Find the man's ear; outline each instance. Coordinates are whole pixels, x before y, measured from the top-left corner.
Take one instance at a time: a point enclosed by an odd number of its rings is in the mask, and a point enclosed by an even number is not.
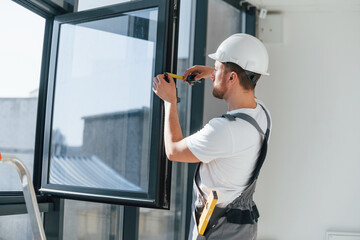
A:
[[[233,83],[234,82],[236,82],[237,78],[237,74],[235,72],[231,72],[229,77],[229,81]]]

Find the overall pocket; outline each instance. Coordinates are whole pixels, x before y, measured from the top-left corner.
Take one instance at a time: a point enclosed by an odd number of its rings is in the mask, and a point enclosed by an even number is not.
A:
[[[206,240],[255,240],[257,235],[257,223],[251,224],[243,224],[229,223],[226,218],[227,217],[224,217],[220,218],[216,225],[212,228],[205,234]]]

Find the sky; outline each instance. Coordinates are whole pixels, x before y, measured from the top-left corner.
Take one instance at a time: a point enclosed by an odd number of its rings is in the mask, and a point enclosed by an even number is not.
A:
[[[67,143],[74,146],[82,145],[83,117],[93,115],[149,107],[152,92],[151,85],[153,74],[153,56],[155,47],[151,41],[129,40],[120,35],[77,26],[70,31],[64,39],[60,39],[60,51],[57,73],[57,94],[66,94],[61,97],[55,94],[55,113],[53,127],[60,129],[67,139]],[[39,88],[43,41],[45,25],[45,19],[10,0],[1,0],[0,5],[0,35],[0,98],[14,98],[31,97],[30,93]],[[179,52],[179,57],[187,57],[188,53],[189,36],[181,33],[185,28],[189,28],[190,22],[189,13],[182,12],[182,23],[180,27]],[[153,10],[150,17],[155,23],[157,18],[157,12]],[[127,44],[127,52],[122,53],[118,47]],[[86,6],[86,1],[82,1],[84,9],[91,6]],[[141,86],[137,91],[133,90],[136,85]],[[183,7],[191,2],[185,0]],[[66,114],[69,110],[72,114]],[[65,23],[63,30],[66,31]],[[84,92],[91,93],[83,95]]]
[[[45,19],[30,11],[16,3],[10,0],[1,0],[0,3],[0,68],[0,98],[15,97],[29,97],[31,92],[38,89],[40,78],[41,61],[42,53],[45,24]],[[180,33],[185,32],[184,28],[190,28],[190,22],[189,13],[184,11],[181,13],[182,23],[180,26],[179,53],[179,57],[184,58],[188,57],[188,52],[189,36]],[[79,6],[80,10],[95,7],[91,5],[92,1],[87,1],[83,0]],[[105,5],[125,1],[123,0],[108,0]],[[190,4],[191,0],[183,1],[183,7]]]
[[[28,97],[30,92],[38,88],[39,83],[43,42],[45,23],[45,19],[28,10],[16,3],[10,0],[2,0],[0,3],[0,58],[0,97]]]

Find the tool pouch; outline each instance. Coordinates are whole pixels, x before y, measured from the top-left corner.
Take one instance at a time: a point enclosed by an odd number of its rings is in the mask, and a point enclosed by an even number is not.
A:
[[[239,224],[231,223],[227,221],[226,217],[221,217],[218,221],[217,225],[216,225],[212,231],[208,233],[203,236],[199,235],[197,236],[197,240],[220,240],[218,239],[227,240],[255,240],[257,235],[257,223],[255,224]]]
[[[254,182],[248,186],[248,187],[241,195],[225,208],[215,207],[213,214],[209,222],[208,227],[205,232],[204,236],[198,235],[196,240],[209,240],[222,239],[226,240],[239,239],[249,240],[256,239],[257,231],[257,222],[259,217],[259,213],[255,204],[252,197],[255,190],[256,182]]]

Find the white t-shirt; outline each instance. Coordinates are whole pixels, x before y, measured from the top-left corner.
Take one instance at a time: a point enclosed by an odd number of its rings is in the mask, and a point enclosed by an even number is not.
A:
[[[218,197],[217,206],[224,207],[231,202],[242,193],[245,189],[255,167],[256,161],[260,153],[263,137],[253,125],[246,121],[238,118],[234,121],[230,121],[225,118],[214,118],[200,130],[196,133],[186,138],[187,145],[190,150],[202,163],[199,170],[200,179],[198,184],[207,197],[211,190],[216,190]],[[249,115],[255,119],[265,134],[267,127],[267,119],[264,111],[259,104],[265,107],[261,101],[255,100],[259,103],[255,109],[244,108],[226,112],[229,114],[240,113],[244,113]],[[199,198],[195,205],[200,203]]]

